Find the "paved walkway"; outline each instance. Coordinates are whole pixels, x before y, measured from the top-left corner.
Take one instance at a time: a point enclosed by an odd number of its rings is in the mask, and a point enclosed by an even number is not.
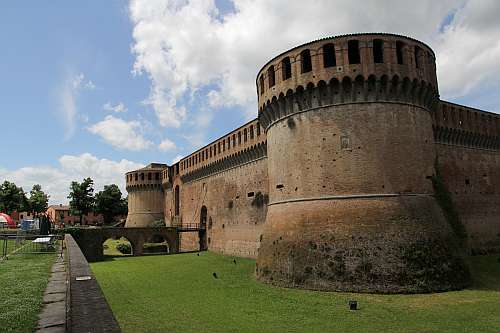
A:
[[[46,289],[44,293],[43,303],[44,303],[42,311],[39,315],[39,319],[36,331],[38,333],[62,333],[66,331],[67,293],[67,273],[64,258],[58,257],[52,268],[50,278]]]

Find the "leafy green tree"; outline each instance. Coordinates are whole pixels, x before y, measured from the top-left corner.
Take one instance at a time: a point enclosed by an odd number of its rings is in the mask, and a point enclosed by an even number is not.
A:
[[[83,216],[87,214],[93,210],[94,204],[94,197],[93,180],[89,177],[84,179],[82,183],[80,183],[73,181],[70,186],[70,193],[68,197],[70,200],[70,210],[71,214],[75,216],[79,216],[80,225],[82,224]]]
[[[115,221],[115,217],[121,215],[126,215],[128,211],[128,206],[126,198],[122,198],[122,194],[118,186],[114,184],[109,185],[105,185],[103,191],[98,192],[95,196],[95,212],[103,215],[104,220],[104,224],[111,224]]]
[[[22,188],[17,186],[13,183],[6,180],[0,186],[0,211],[11,215],[13,211],[19,211],[25,208],[27,202],[25,194]]]
[[[29,207],[29,211],[33,212],[33,215],[36,216],[41,213],[47,212],[49,196],[42,191],[41,185],[37,184],[36,185],[35,184],[30,192],[30,196],[28,200],[27,200]]]

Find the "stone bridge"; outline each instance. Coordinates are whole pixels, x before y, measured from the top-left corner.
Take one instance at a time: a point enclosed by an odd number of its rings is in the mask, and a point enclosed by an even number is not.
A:
[[[168,253],[179,253],[180,246],[178,229],[173,227],[121,228],[103,227],[105,228],[80,228],[71,233],[78,245],[89,262],[104,260],[103,249],[103,244],[107,239],[124,237],[128,239],[132,246],[132,252],[134,256],[139,256],[143,254],[143,249],[144,243],[153,242],[158,242],[159,239],[167,241],[168,247]]]

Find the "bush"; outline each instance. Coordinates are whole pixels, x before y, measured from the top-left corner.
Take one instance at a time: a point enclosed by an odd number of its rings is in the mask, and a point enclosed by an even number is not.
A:
[[[122,243],[121,243],[116,246],[116,249],[123,254],[130,254],[132,253],[132,249],[130,244]]]

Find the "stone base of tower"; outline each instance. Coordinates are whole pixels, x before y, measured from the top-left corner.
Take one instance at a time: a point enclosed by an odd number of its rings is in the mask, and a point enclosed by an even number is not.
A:
[[[165,217],[164,216],[162,212],[160,213],[129,213],[126,220],[125,227],[151,227],[155,221],[161,220]]]
[[[460,254],[458,243],[432,196],[404,196],[379,196],[324,198],[320,200],[285,202],[270,205],[256,267],[257,278],[261,281],[287,287],[298,287],[318,290],[386,293],[419,293],[462,289],[469,283],[469,272]]]

